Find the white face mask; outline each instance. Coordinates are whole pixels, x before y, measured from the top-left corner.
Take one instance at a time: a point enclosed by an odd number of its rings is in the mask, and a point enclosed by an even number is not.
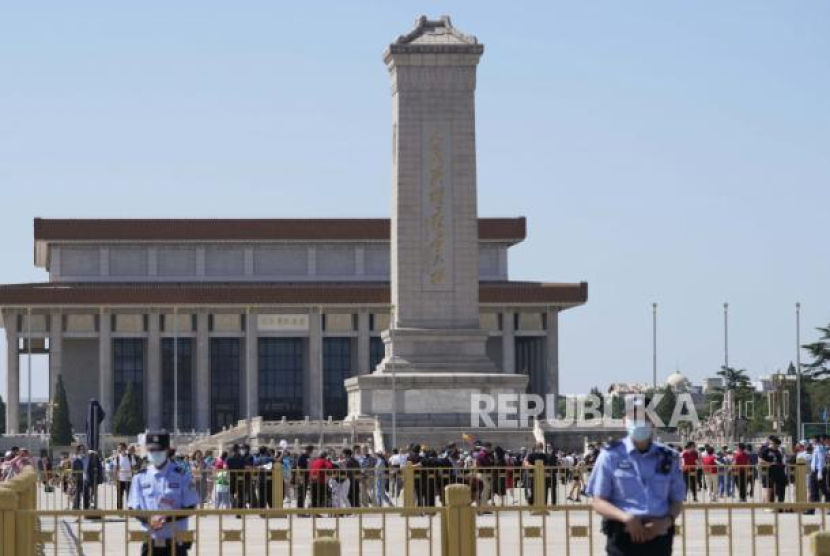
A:
[[[247,455],[247,450],[240,450],[240,455],[244,457],[245,456]]]
[[[167,453],[164,451],[152,451],[148,453],[148,459],[151,464],[155,467],[160,467],[166,462],[167,458]]]

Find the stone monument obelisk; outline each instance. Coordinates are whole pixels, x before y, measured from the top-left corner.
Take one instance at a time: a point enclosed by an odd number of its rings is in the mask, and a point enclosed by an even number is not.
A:
[[[383,335],[386,356],[373,373],[346,380],[350,416],[377,415],[386,424],[394,409],[399,426],[470,426],[472,394],[525,393],[527,376],[500,373],[485,351],[488,332],[479,325],[479,301],[478,228],[475,136],[475,101],[476,69],[484,48],[474,37],[463,34],[453,27],[448,16],[432,21],[422,15],[411,32],[398,38],[383,55],[391,77],[393,104],[393,209],[391,223],[391,265],[392,325]],[[393,404],[393,372],[395,400]]]

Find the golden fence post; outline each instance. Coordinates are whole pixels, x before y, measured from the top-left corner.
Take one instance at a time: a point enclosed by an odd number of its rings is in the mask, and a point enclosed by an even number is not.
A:
[[[318,538],[313,541],[313,556],[341,556],[340,540],[336,538],[327,538]]]
[[[795,501],[798,503],[804,503],[808,501],[807,490],[807,472],[806,463],[803,459],[796,462],[795,475]]]
[[[830,531],[819,531],[810,536],[810,545],[813,556],[830,556]]]
[[[415,468],[409,465],[403,467],[404,489],[404,508],[412,508],[416,506],[415,489],[415,476],[414,478]]]
[[[17,499],[16,511],[26,510],[30,512],[36,509],[35,502],[37,483],[37,473],[31,468],[26,468],[13,479],[6,482],[5,488],[14,492]],[[17,513],[15,517],[16,543],[15,551],[11,553],[17,556],[27,556],[33,553],[34,547],[34,519],[32,513]]]
[[[284,489],[283,467],[281,463],[275,462],[272,465],[272,508],[283,509]]]
[[[533,507],[542,508],[546,506],[547,499],[546,484],[546,470],[543,461],[538,460],[534,463],[533,472]]]
[[[4,488],[0,485],[0,556],[15,556],[17,553],[16,538],[17,526],[16,522],[19,506],[18,495],[16,491],[10,488]]]
[[[24,475],[23,479],[26,493],[25,504],[25,509],[29,510],[25,520],[27,540],[26,554],[35,554],[35,530],[36,520],[34,512],[37,508],[37,499],[38,477],[37,473],[34,468],[29,467],[29,472]]]
[[[455,484],[445,487],[445,496],[446,506],[442,514],[442,556],[475,556],[476,551],[475,511],[472,507],[471,489],[468,485]]]
[[[4,548],[11,547],[11,551],[3,552],[1,556],[27,556],[33,553],[34,547],[34,518],[31,512],[36,509],[36,499],[37,475],[31,467],[24,469],[18,476],[1,484],[0,491],[13,493],[14,501],[14,510],[4,510],[3,529],[4,537],[8,534],[9,527],[13,527],[14,532],[11,536],[13,544],[7,544],[3,541]],[[11,499],[5,494],[7,507]],[[26,514],[21,513],[21,510],[29,510]]]

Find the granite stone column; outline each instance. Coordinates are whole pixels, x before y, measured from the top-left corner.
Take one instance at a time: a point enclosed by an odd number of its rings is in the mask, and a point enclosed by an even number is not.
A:
[[[322,313],[318,310],[310,312],[309,319],[309,365],[310,373],[309,390],[310,402],[309,406],[310,410],[310,417],[313,419],[324,419],[323,396],[323,344]]]
[[[17,313],[6,313],[5,317],[7,341],[7,390],[6,413],[6,434],[11,435],[15,435],[19,433],[20,396],[19,393],[20,384],[19,369],[19,337],[17,325]]]
[[[515,314],[512,312],[503,312],[502,317],[502,373],[509,374],[515,374]]]
[[[51,404],[54,400],[57,382],[63,371],[63,315],[59,312],[49,314],[49,373],[49,417],[51,422],[52,408]]]
[[[147,403],[145,409],[147,427],[151,430],[160,430],[163,425],[163,394],[162,390],[163,386],[160,325],[160,315],[154,311],[148,314],[147,359]]]
[[[547,324],[546,336],[545,387],[546,390],[544,394],[552,394],[558,398],[559,391],[558,322],[558,309],[553,308],[548,310],[546,318]]]
[[[256,313],[246,312],[245,335],[245,369],[246,385],[245,389],[246,395],[246,415],[248,419],[258,416],[259,412],[258,405],[258,334],[257,317]]]
[[[112,418],[116,409],[114,399],[114,381],[112,363],[111,313],[107,310],[102,308],[99,315],[99,401],[106,415],[101,427],[101,432],[110,434]]]
[[[208,319],[209,315],[205,312],[199,311],[196,317],[196,386],[196,396],[195,400],[196,414],[196,428],[200,431],[209,430],[211,426],[210,411],[210,381],[209,340]]]
[[[370,368],[370,316],[368,312],[360,311],[357,317],[357,374],[370,374],[374,369]]]

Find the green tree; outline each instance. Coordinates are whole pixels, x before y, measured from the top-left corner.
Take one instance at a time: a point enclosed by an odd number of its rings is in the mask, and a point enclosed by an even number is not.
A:
[[[54,446],[68,446],[72,444],[73,438],[73,430],[69,415],[69,411],[68,402],[64,385],[62,380],[62,376],[58,375],[53,403],[52,419],[50,429],[50,444]]]
[[[596,385],[590,391],[590,395],[596,396],[598,400],[600,410],[604,409],[605,400],[605,396]]]
[[[144,432],[145,428],[143,412],[139,399],[134,392],[132,384],[129,384],[118,406],[113,418],[113,432],[118,435],[131,436]]]
[[[724,384],[720,391],[734,390],[737,395],[747,397],[752,390],[751,382],[745,369],[737,369],[723,366],[716,374],[724,379]]]
[[[611,417],[615,419],[622,419],[625,415],[626,408],[625,405],[625,397],[621,395],[617,395],[612,397],[612,404],[611,409],[612,413]]]
[[[661,420],[666,428],[669,428],[669,424],[677,401],[677,397],[674,391],[671,387],[667,386],[659,390],[656,392],[663,395],[656,407],[655,412]]]
[[[731,390],[735,392],[735,401],[740,403],[754,400],[754,389],[751,384],[747,371],[744,369],[737,369],[729,367],[722,367],[716,374],[723,379],[723,385],[714,389],[706,396],[704,409],[703,413],[708,416],[715,410],[719,409],[722,405],[724,398],[725,392]]]
[[[804,366],[808,374],[818,378],[830,375],[830,324],[826,327],[818,327],[817,330],[823,334],[817,342],[801,346],[808,351],[814,361]]]

